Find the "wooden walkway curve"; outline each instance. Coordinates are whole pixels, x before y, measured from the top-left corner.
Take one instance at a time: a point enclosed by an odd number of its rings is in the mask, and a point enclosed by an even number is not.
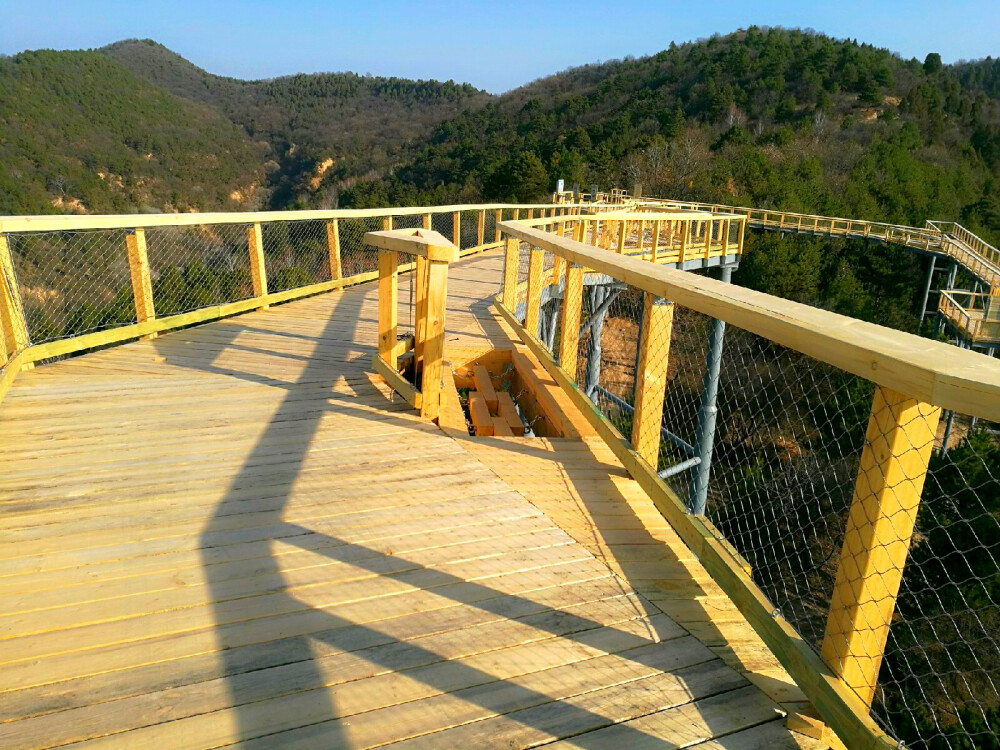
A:
[[[375,338],[375,286],[368,284],[40,367],[21,374],[0,409],[0,747],[250,747],[581,747],[814,748],[821,744],[785,729],[784,709],[800,706],[802,695],[599,439],[454,438],[420,419],[369,373]],[[493,252],[456,263],[449,279],[447,346],[512,346],[512,339],[488,310],[500,276],[499,254]]]

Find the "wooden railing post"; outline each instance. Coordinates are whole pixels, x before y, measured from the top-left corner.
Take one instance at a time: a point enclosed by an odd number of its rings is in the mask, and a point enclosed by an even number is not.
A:
[[[562,308],[562,325],[559,346],[559,364],[570,377],[576,379],[583,291],[583,267],[567,261],[566,280]]]
[[[3,362],[28,346],[29,340],[23,308],[15,278],[13,263],[7,236],[0,233],[0,331],[4,352]]]
[[[414,316],[414,351],[415,373],[421,373],[424,359],[424,347],[427,336],[426,325],[428,287],[427,262],[425,258],[417,256],[415,260],[415,269],[412,283],[415,289]]]
[[[632,444],[638,454],[655,469],[658,464],[663,409],[674,312],[674,304],[646,292],[644,296],[643,325],[640,335],[636,381],[635,411],[632,427]]]
[[[329,258],[329,266],[331,279],[339,279],[343,277],[343,273],[339,233],[339,222],[336,218],[327,222],[326,228]]]
[[[651,262],[658,262],[658,257],[659,242],[662,226],[661,219],[656,219],[653,223],[652,237],[651,242]]]
[[[248,243],[251,273],[254,297],[262,297],[268,293],[265,261],[263,251],[262,229],[259,222],[255,222],[248,229]],[[262,310],[268,309],[269,305],[263,304],[257,309]]]
[[[396,348],[398,325],[398,260],[396,251],[379,249],[378,255],[378,356],[394,371],[397,366]]]
[[[441,384],[448,271],[448,262],[429,260],[426,263],[426,282],[427,294],[425,306],[426,313],[424,326],[425,334],[423,353],[423,366],[421,380],[421,416],[426,419],[433,420],[438,418],[440,407]]]
[[[541,248],[531,247],[529,257],[528,280],[525,320],[525,327],[532,336],[539,336],[539,321],[541,293],[543,284],[542,274],[543,268],[544,252]]]
[[[625,248],[628,223],[626,220],[619,220],[618,225],[617,247],[616,249],[618,254],[624,254]]]
[[[502,299],[504,305],[508,310],[516,311],[517,297],[518,274],[520,258],[520,241],[509,237],[505,240],[505,256]]]
[[[689,238],[691,230],[691,224],[690,220],[684,220],[680,222],[681,230],[681,237],[678,262],[682,264],[687,260],[686,256]]]
[[[384,231],[391,231],[393,228],[393,220],[392,216],[385,216],[382,223]]]
[[[136,323],[143,323],[155,318],[155,309],[151,281],[145,233],[143,228],[135,228],[134,232],[126,234],[126,246],[136,314]],[[149,336],[155,337],[155,333]]]
[[[501,238],[501,233],[500,224],[502,220],[502,209],[497,209],[495,213],[495,221],[494,242],[500,242]]]
[[[644,250],[644,240],[645,220],[639,220],[637,223],[637,247],[640,258],[644,258],[645,253]]]
[[[485,239],[485,209],[484,209],[477,212],[477,239],[476,246],[483,246]]]
[[[461,250],[461,215],[459,211],[455,211],[453,214],[453,244]]]
[[[919,506],[921,494],[941,412],[940,408],[898,393],[877,385],[843,543],[822,651],[825,661],[862,700],[871,705]]]

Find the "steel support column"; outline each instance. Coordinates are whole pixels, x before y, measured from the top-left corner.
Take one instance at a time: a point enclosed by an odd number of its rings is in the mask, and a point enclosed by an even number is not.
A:
[[[706,507],[717,416],[717,398],[726,322],[713,318],[709,335],[708,351],[701,404],[699,411],[698,429],[695,447],[698,451],[699,463],[692,477],[691,493],[689,500],[689,508],[692,513],[704,515]],[[725,266],[720,269],[720,281],[730,282],[733,268],[729,266]]]
[[[590,343],[588,354],[584,390],[585,395],[593,400],[599,381],[602,350],[601,345],[601,337],[607,309],[605,308],[593,321],[589,328]],[[599,310],[603,304],[607,295],[611,294],[611,290],[599,285],[589,286],[590,304],[590,310]]]
[[[921,308],[921,315],[920,322],[923,323],[927,313],[927,305],[933,277],[935,270],[936,260],[936,256],[931,255],[925,286]]]

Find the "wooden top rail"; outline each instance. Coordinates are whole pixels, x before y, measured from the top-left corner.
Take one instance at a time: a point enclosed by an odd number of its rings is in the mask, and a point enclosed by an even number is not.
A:
[[[883,327],[694,274],[658,266],[636,258],[614,254],[516,222],[505,221],[499,225],[505,234],[648,292],[732,324],[901,393],[960,413],[1000,422],[1000,361],[971,351]]]
[[[769,215],[799,218],[829,222],[861,224],[932,238],[938,237],[938,233],[921,228],[884,222],[862,219],[809,214],[779,209],[769,209],[687,201],[678,201],[663,199],[642,198],[639,203],[639,207],[660,205],[675,206],[690,206],[692,210],[726,211],[739,212],[754,220],[764,221],[764,217]],[[790,224],[789,229],[793,228]]]
[[[421,207],[404,207],[368,209],[299,210],[294,211],[228,212],[177,214],[76,215],[0,216],[0,233],[129,228],[140,226],[145,228],[169,226],[196,226],[214,224],[248,224],[266,222],[278,222],[404,216],[447,213],[466,211],[518,209],[522,210],[584,208],[593,204],[561,204],[557,206],[551,203],[523,204],[492,203]]]
[[[365,244],[384,250],[394,251],[419,257],[432,261],[449,263],[458,261],[460,249],[435,230],[417,229],[391,230],[367,233],[364,238]]]

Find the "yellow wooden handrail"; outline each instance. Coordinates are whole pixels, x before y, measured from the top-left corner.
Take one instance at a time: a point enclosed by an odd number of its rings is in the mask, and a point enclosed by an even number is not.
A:
[[[517,222],[507,221],[500,224],[504,234],[549,251],[569,261],[610,276],[642,290],[719,319],[894,390],[958,412],[1000,422],[1000,362],[977,353],[755,291],[649,263],[633,257],[607,253],[585,244]]]
[[[502,222],[507,241],[507,274],[496,307],[574,401],[786,668],[822,716],[848,747],[896,747],[870,717],[869,711],[901,581],[942,406],[995,421],[1000,420],[1000,362],[972,352],[889,329],[584,244],[582,230],[575,241],[537,228],[552,221]],[[657,475],[658,444],[673,302],[722,320],[877,383],[852,503],[820,658],[772,606],[708,521],[693,514]],[[541,257],[548,250],[562,263],[609,277],[645,292],[631,441],[627,441],[576,386],[576,352],[562,352],[559,365],[537,335],[537,302],[542,284]],[[525,297],[515,274],[521,241],[528,243],[532,254]],[[579,337],[579,314],[564,314],[561,342]],[[566,279],[564,310],[581,282]],[[523,327],[514,309],[521,299],[526,302]],[[655,309],[657,298],[672,301]]]
[[[544,210],[551,211],[556,207],[551,204],[523,204],[489,203],[423,207],[406,207],[367,209],[346,209],[176,214],[75,215],[0,216],[0,234],[25,232],[154,227],[194,226],[224,224],[245,224],[274,222],[307,221],[450,213],[472,211],[489,211],[515,209]],[[567,204],[558,207],[585,208],[591,204]]]

